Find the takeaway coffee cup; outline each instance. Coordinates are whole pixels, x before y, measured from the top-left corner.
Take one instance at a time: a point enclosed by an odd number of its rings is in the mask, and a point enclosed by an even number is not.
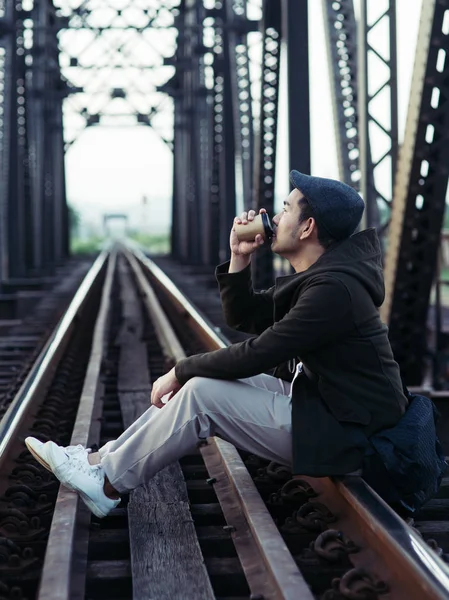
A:
[[[269,217],[267,213],[261,213],[256,215],[254,219],[246,224],[235,224],[234,229],[237,235],[239,242],[243,241],[247,241],[249,242],[254,241],[257,234],[261,234],[265,241],[270,240],[273,235],[273,228]]]

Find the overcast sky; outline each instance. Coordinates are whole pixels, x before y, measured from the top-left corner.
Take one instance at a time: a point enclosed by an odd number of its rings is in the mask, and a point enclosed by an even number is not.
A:
[[[129,212],[132,222],[143,224],[146,228],[151,223],[151,229],[167,229],[169,225],[172,181],[172,156],[168,147],[150,127],[135,127],[126,129],[111,127],[91,127],[83,132],[66,154],[68,197],[70,203],[80,210],[86,221],[100,224],[104,212]],[[328,77],[323,24],[320,0],[311,0],[309,14],[311,81],[311,114],[312,146],[311,151],[312,173],[321,176],[338,177]],[[397,0],[398,46],[399,134],[402,139],[405,121],[421,4],[421,0]],[[286,162],[286,148],[280,143],[278,158],[280,166],[277,179],[277,201],[280,202],[289,190]],[[279,139],[286,139],[287,122],[281,119],[278,133]],[[142,207],[142,198],[145,194],[149,201],[147,208]],[[288,111],[280,111],[281,117],[286,115]],[[387,0],[378,0],[379,7]]]

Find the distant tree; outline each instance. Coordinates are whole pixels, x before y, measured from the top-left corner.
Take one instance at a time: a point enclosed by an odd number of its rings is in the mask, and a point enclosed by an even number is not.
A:
[[[69,223],[70,235],[72,239],[78,235],[79,228],[81,221],[81,217],[79,212],[72,206],[68,204],[69,219]]]
[[[447,230],[449,229],[449,215],[448,204],[446,204],[445,215],[443,228]]]

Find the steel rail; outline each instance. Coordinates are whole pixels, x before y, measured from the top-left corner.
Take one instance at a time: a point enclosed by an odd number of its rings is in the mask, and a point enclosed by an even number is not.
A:
[[[370,536],[370,542],[380,554],[387,552],[394,558],[396,575],[402,578],[402,584],[407,593],[407,597],[416,596],[418,590],[425,599],[439,598],[448,598],[449,588],[449,568],[430,547],[394,512],[377,496],[361,478],[348,476],[341,481],[335,482],[342,496],[353,509],[359,521],[369,524],[367,532]],[[380,522],[384,526],[379,531],[376,526]]]
[[[38,600],[72,600],[84,598],[90,514],[88,510],[79,500],[78,494],[60,485],[57,498],[47,545],[38,596]],[[100,395],[102,387],[99,377],[108,331],[110,299],[116,262],[116,253],[112,252],[109,259],[105,282],[103,287],[100,307],[94,329],[91,352],[81,395],[80,402],[70,444],[75,445],[80,444],[87,448],[93,443],[98,443],[100,430]]]
[[[443,561],[360,477],[348,477],[341,479],[300,477],[309,482],[319,495],[318,502],[329,503],[343,532],[348,526],[351,533],[359,542],[365,540],[369,545],[369,550],[356,554],[351,554],[350,559],[358,567],[367,568],[388,583],[390,588],[391,598],[413,597],[428,600],[447,600],[449,593],[449,568]],[[164,273],[148,258],[139,251],[133,250],[135,256],[157,282],[160,287],[164,289],[183,319],[188,318],[189,323],[204,340],[210,339],[209,351],[229,345],[224,336],[219,337],[213,329]],[[373,551],[378,562],[373,562]],[[400,595],[407,589],[407,596]],[[357,528],[353,527],[352,523],[357,523]]]
[[[0,422],[0,470],[12,444],[16,442],[18,431],[35,400],[43,397],[70,339],[78,317],[81,313],[92,290],[107,260],[107,252],[102,252],[94,263],[81,284],[67,310],[45,345],[5,414]]]
[[[232,445],[212,436],[201,445],[200,449],[228,525],[251,592],[252,597],[262,597],[268,600],[295,600],[299,597],[303,600],[313,600],[313,596],[256,488],[243,461]],[[176,302],[178,307],[182,307],[183,315],[189,314],[189,327],[196,325],[201,328],[204,338],[209,339],[209,348],[214,342],[214,347],[224,347],[225,343],[220,339],[203,318],[162,271],[155,269],[158,278],[163,275],[164,288],[168,284],[172,301]],[[140,273],[138,264],[145,269],[155,267],[154,263],[138,252],[133,251],[134,257],[126,250],[125,254],[134,270],[152,320],[157,319],[163,309],[145,277]],[[170,344],[174,343],[171,358],[175,361],[186,356],[169,321],[164,315],[162,325],[155,327],[161,346],[170,352]]]
[[[223,348],[229,345],[229,341],[203,316],[160,268],[140,250],[134,246],[130,246],[130,250],[139,261],[154,278],[154,283],[165,291],[164,292],[178,311],[187,326],[194,327],[198,336],[206,345],[208,349],[213,350]]]

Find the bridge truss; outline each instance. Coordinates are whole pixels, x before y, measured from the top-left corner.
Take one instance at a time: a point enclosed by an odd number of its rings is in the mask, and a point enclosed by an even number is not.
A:
[[[86,127],[114,125],[152,127],[174,153],[172,254],[183,263],[211,266],[227,257],[229,228],[237,211],[244,207],[274,209],[278,128],[281,114],[288,113],[288,166],[310,173],[310,132],[308,3],[302,0],[47,0],[0,0],[0,280],[3,291],[50,274],[68,253],[68,218],[65,194],[64,154]],[[398,148],[396,37],[396,0],[360,0],[356,14],[352,0],[322,0],[340,178],[360,190],[367,204],[365,225],[376,227],[384,241],[387,295],[382,317],[389,323],[391,339],[407,383],[422,381],[428,305],[435,274],[448,179],[449,82],[446,58],[448,50],[449,0],[424,1],[405,138]],[[273,260],[268,247],[254,261],[254,278],[259,288],[269,286],[273,278]],[[287,80],[285,105],[280,105],[283,75]]]

